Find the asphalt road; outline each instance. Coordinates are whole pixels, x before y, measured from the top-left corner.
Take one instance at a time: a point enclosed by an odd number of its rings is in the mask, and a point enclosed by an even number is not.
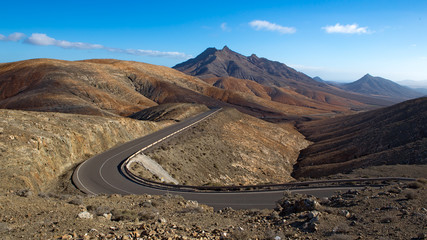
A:
[[[266,208],[275,208],[275,202],[283,196],[283,190],[251,192],[189,192],[173,191],[155,188],[137,183],[126,178],[119,170],[122,163],[132,155],[150,147],[166,138],[194,125],[221,110],[219,109],[214,109],[209,111],[185,120],[151,134],[115,147],[89,159],[78,166],[74,172],[72,179],[74,184],[82,191],[88,194],[111,194],[115,193],[122,194],[153,194],[160,195],[168,193],[178,194],[189,200],[195,200],[201,203],[212,206],[216,209],[221,209],[227,207],[231,207],[235,209]],[[331,196],[336,190],[348,190],[349,187],[332,187],[328,188],[295,189],[290,191],[299,193],[310,194],[318,197]]]

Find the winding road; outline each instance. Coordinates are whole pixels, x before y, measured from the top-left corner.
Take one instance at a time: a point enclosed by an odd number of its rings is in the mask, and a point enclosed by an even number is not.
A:
[[[212,206],[216,209],[221,209],[227,207],[231,207],[235,209],[266,208],[275,208],[275,202],[283,196],[283,190],[242,191],[204,192],[187,191],[179,189],[167,188],[160,188],[155,185],[145,184],[135,181],[130,178],[121,170],[125,161],[131,156],[149,148],[162,141],[197,124],[221,110],[222,109],[213,109],[170,126],[148,135],[123,144],[108,150],[87,160],[78,166],[73,173],[72,180],[76,187],[87,194],[137,194],[152,194],[159,195],[169,193],[178,194],[189,200],[195,200],[201,203]],[[314,188],[294,189],[290,192],[295,192],[314,195],[320,197],[331,196],[335,191],[342,190],[348,190],[350,187],[325,187],[321,188]]]

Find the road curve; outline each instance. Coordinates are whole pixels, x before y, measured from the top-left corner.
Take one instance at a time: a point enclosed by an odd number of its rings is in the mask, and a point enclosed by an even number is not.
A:
[[[167,193],[181,194],[184,198],[198,201],[198,202],[212,206],[216,209],[231,207],[235,209],[264,208],[275,208],[275,202],[283,196],[283,190],[239,192],[193,192],[163,189],[158,188],[145,184],[141,184],[131,180],[125,176],[120,169],[124,161],[134,154],[142,151],[165,139],[194,125],[221,110],[222,109],[213,109],[211,110],[162,129],[149,135],[128,142],[108,150],[87,160],[78,166],[73,173],[72,180],[76,187],[87,194],[141,194],[154,194],[159,195]],[[294,189],[290,191],[306,194],[310,194],[319,197],[331,196],[336,191],[349,189],[349,187],[325,187],[323,188],[316,188]],[[358,187],[351,187],[353,189]]]
[[[118,168],[122,162],[131,156],[146,149],[179,132],[194,125],[221,110],[222,109],[211,109],[211,110],[203,113],[162,129],[146,136],[130,141],[106,151],[87,160],[78,166],[75,170],[72,178],[73,182],[79,189],[88,194],[111,193],[129,194],[138,193],[142,193],[139,191],[135,192],[137,187],[133,185],[119,172]]]

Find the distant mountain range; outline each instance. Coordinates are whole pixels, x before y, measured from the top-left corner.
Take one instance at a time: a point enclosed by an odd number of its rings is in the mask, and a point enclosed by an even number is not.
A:
[[[36,59],[0,64],[0,108],[42,111],[48,111],[110,116],[128,116],[143,109],[160,104],[173,102],[202,104],[208,106],[234,107],[242,112],[267,119],[310,119],[337,113],[350,113],[360,110],[366,110],[390,105],[407,97],[416,97],[405,89],[390,86],[388,81],[367,76],[351,85],[340,87],[317,81],[281,63],[252,55],[248,58],[225,47],[221,50],[209,48],[195,58],[177,65],[175,69],[142,63],[109,59],[98,59],[79,61],[66,61],[51,59]],[[389,91],[384,93],[378,92],[380,87]],[[391,94],[405,94],[399,98]]]
[[[226,45],[223,49],[209,48],[196,57],[172,67],[190,75],[199,77],[209,83],[214,84],[222,88],[227,89],[235,85],[230,83],[224,84],[216,81],[241,81],[235,79],[242,79],[251,81],[252,88],[246,89],[247,93],[260,96],[259,92],[253,90],[254,86],[253,82],[260,84],[256,89],[267,88],[265,97],[269,97],[274,101],[290,103],[291,102],[296,105],[318,108],[317,104],[326,104],[330,106],[359,109],[363,105],[385,106],[390,105],[395,101],[354,93],[314,80],[303,73],[297,71],[280,62],[272,61],[265,58],[260,58],[253,54],[248,57],[242,55],[231,50]]]
[[[346,83],[341,82],[333,81],[331,81],[325,80],[321,78],[318,76],[314,77],[313,76],[313,80],[324,83],[334,86],[339,86]]]
[[[411,89],[407,87],[402,86],[390,80],[379,77],[374,77],[368,74],[367,74],[360,79],[354,82],[346,84],[341,85],[341,88],[350,91],[372,96],[387,97],[398,100],[406,100],[423,96],[424,94]]]
[[[316,80],[316,81],[332,85],[345,90],[362,94],[390,100],[392,101],[399,102],[406,100],[424,96],[427,94],[427,89],[419,88],[412,88],[405,86],[399,84],[390,80],[384,78],[371,76],[370,74],[367,74],[360,79],[354,82],[348,83],[343,83],[331,81],[326,81],[321,78],[317,76],[312,79]]]
[[[402,81],[398,81],[397,83],[403,86],[405,86],[409,87],[414,90],[418,92],[423,93],[426,97],[427,95],[427,81],[417,81],[409,80],[406,80]]]

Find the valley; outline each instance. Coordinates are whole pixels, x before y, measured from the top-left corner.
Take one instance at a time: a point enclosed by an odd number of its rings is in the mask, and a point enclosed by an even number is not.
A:
[[[21,234],[28,238],[120,238],[136,236],[170,236],[173,240],[190,233],[189,238],[226,239],[248,239],[250,235],[263,239],[277,236],[294,239],[321,238],[340,235],[354,237],[369,223],[374,222],[363,237],[368,238],[375,234],[400,238],[418,237],[416,227],[389,233],[378,210],[385,206],[395,206],[389,212],[390,226],[397,229],[400,221],[420,227],[425,223],[424,203],[426,184],[427,99],[398,87],[390,89],[387,81],[368,75],[354,84],[342,87],[321,83],[281,63],[252,55],[248,58],[225,47],[221,50],[209,48],[196,57],[170,68],[137,62],[103,59],[72,61],[37,59],[0,64],[0,155],[2,163],[0,170],[0,238],[15,239]],[[215,211],[210,207],[177,195],[126,195],[101,193],[94,196],[83,194],[71,180],[73,172],[84,161],[121,144],[150,134],[212,109],[222,109],[211,117],[143,152],[158,164],[180,184],[203,186],[238,186],[282,183],[318,179],[336,179],[397,176],[417,178],[414,182],[396,182],[379,189],[367,187],[334,194],[326,199],[287,193],[287,199],[295,204],[302,199],[319,203],[316,208],[287,212],[298,207],[278,200],[276,209],[235,210],[230,208]],[[135,163],[131,167],[132,173],[151,181],[162,181],[140,165]],[[365,207],[376,213],[372,217],[364,214]],[[308,216],[320,212],[320,221]],[[48,214],[50,206],[54,206],[56,214]],[[339,222],[343,223],[339,231],[335,229]]]

